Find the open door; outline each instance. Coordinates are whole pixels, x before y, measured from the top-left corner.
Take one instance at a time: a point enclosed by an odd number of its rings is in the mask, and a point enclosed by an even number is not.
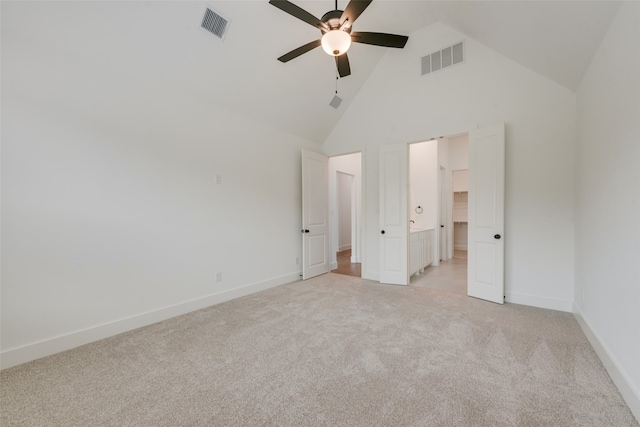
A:
[[[439,261],[445,261],[449,259],[447,247],[448,245],[449,224],[447,220],[447,192],[445,191],[446,185],[446,169],[440,165],[439,168],[438,184],[439,200],[438,218],[439,224],[439,257]]]
[[[303,249],[302,276],[303,280],[329,272],[328,205],[328,157],[318,153],[302,149],[302,156],[302,239]]]
[[[379,199],[380,207],[380,283],[389,284],[408,285],[409,281],[408,270],[408,198],[407,194],[408,188],[408,144],[401,143],[380,146],[380,183],[379,187],[380,195]]]
[[[504,178],[505,142],[504,123],[469,132],[469,177],[468,230],[468,295],[502,304],[504,300]]]

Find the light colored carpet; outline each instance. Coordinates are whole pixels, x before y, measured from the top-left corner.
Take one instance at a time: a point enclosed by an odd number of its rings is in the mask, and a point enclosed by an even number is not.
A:
[[[426,288],[385,286],[350,276],[329,274],[303,282],[296,282],[179,317],[6,370],[1,373],[1,425],[10,426],[396,426],[639,426],[571,314],[508,304],[502,306],[456,294]]]

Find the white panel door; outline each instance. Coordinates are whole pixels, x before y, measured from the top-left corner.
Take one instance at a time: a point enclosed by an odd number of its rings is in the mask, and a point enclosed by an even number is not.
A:
[[[302,226],[303,254],[302,272],[303,280],[329,272],[328,223],[328,158],[322,154],[305,150],[302,150],[302,212],[303,222]]]
[[[439,246],[438,257],[433,261],[445,261],[449,259],[447,248],[448,225],[447,216],[447,192],[445,191],[446,187],[446,170],[441,165],[439,168],[439,181],[438,185],[439,199],[439,221],[438,248]]]
[[[469,132],[469,176],[468,209],[468,295],[502,304],[504,300],[504,176],[505,146],[504,123]]]
[[[407,196],[408,186],[408,144],[392,144],[380,147],[380,199],[380,282],[387,284],[408,285],[409,280],[408,267],[408,200]]]

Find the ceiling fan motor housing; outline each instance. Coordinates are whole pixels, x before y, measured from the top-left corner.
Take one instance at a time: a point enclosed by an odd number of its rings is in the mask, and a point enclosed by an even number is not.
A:
[[[351,32],[351,26],[347,20],[345,20],[345,24],[341,27],[340,18],[342,17],[343,11],[339,10],[333,10],[326,13],[322,16],[321,21],[325,23],[329,26],[330,30],[340,29],[349,33]],[[322,31],[323,35],[326,31]]]

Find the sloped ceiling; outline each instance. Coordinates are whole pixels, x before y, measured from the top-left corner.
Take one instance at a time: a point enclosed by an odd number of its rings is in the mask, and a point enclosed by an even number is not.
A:
[[[30,76],[11,76],[3,81],[3,91],[10,85],[14,91],[31,91],[31,95],[64,91],[60,96],[72,99],[74,91],[98,100],[109,94],[116,108],[128,99],[143,99],[159,88],[180,94],[185,109],[201,105],[223,108],[321,144],[328,136],[386,50],[375,46],[354,44],[349,52],[352,75],[336,81],[334,60],[318,48],[284,65],[276,57],[321,36],[315,28],[284,13],[263,0],[237,1],[186,1],[96,2],[2,2],[2,49],[21,53],[10,57],[32,65]],[[374,0],[354,25],[355,31],[376,31],[409,35],[416,30],[440,21],[571,90],[576,90],[589,63],[620,5],[613,1],[446,1],[442,2]],[[221,41],[200,28],[201,17],[207,5],[232,21],[225,40]],[[51,71],[71,69],[79,61],[91,74],[92,82],[110,81],[115,73],[127,76],[131,84],[82,85],[75,73]],[[318,17],[334,7],[334,1],[293,1]],[[338,94],[344,101],[338,110],[328,106],[337,88]],[[152,115],[158,99],[145,106]],[[345,8],[347,0],[339,0],[338,7]],[[416,74],[420,68],[416,58]]]

